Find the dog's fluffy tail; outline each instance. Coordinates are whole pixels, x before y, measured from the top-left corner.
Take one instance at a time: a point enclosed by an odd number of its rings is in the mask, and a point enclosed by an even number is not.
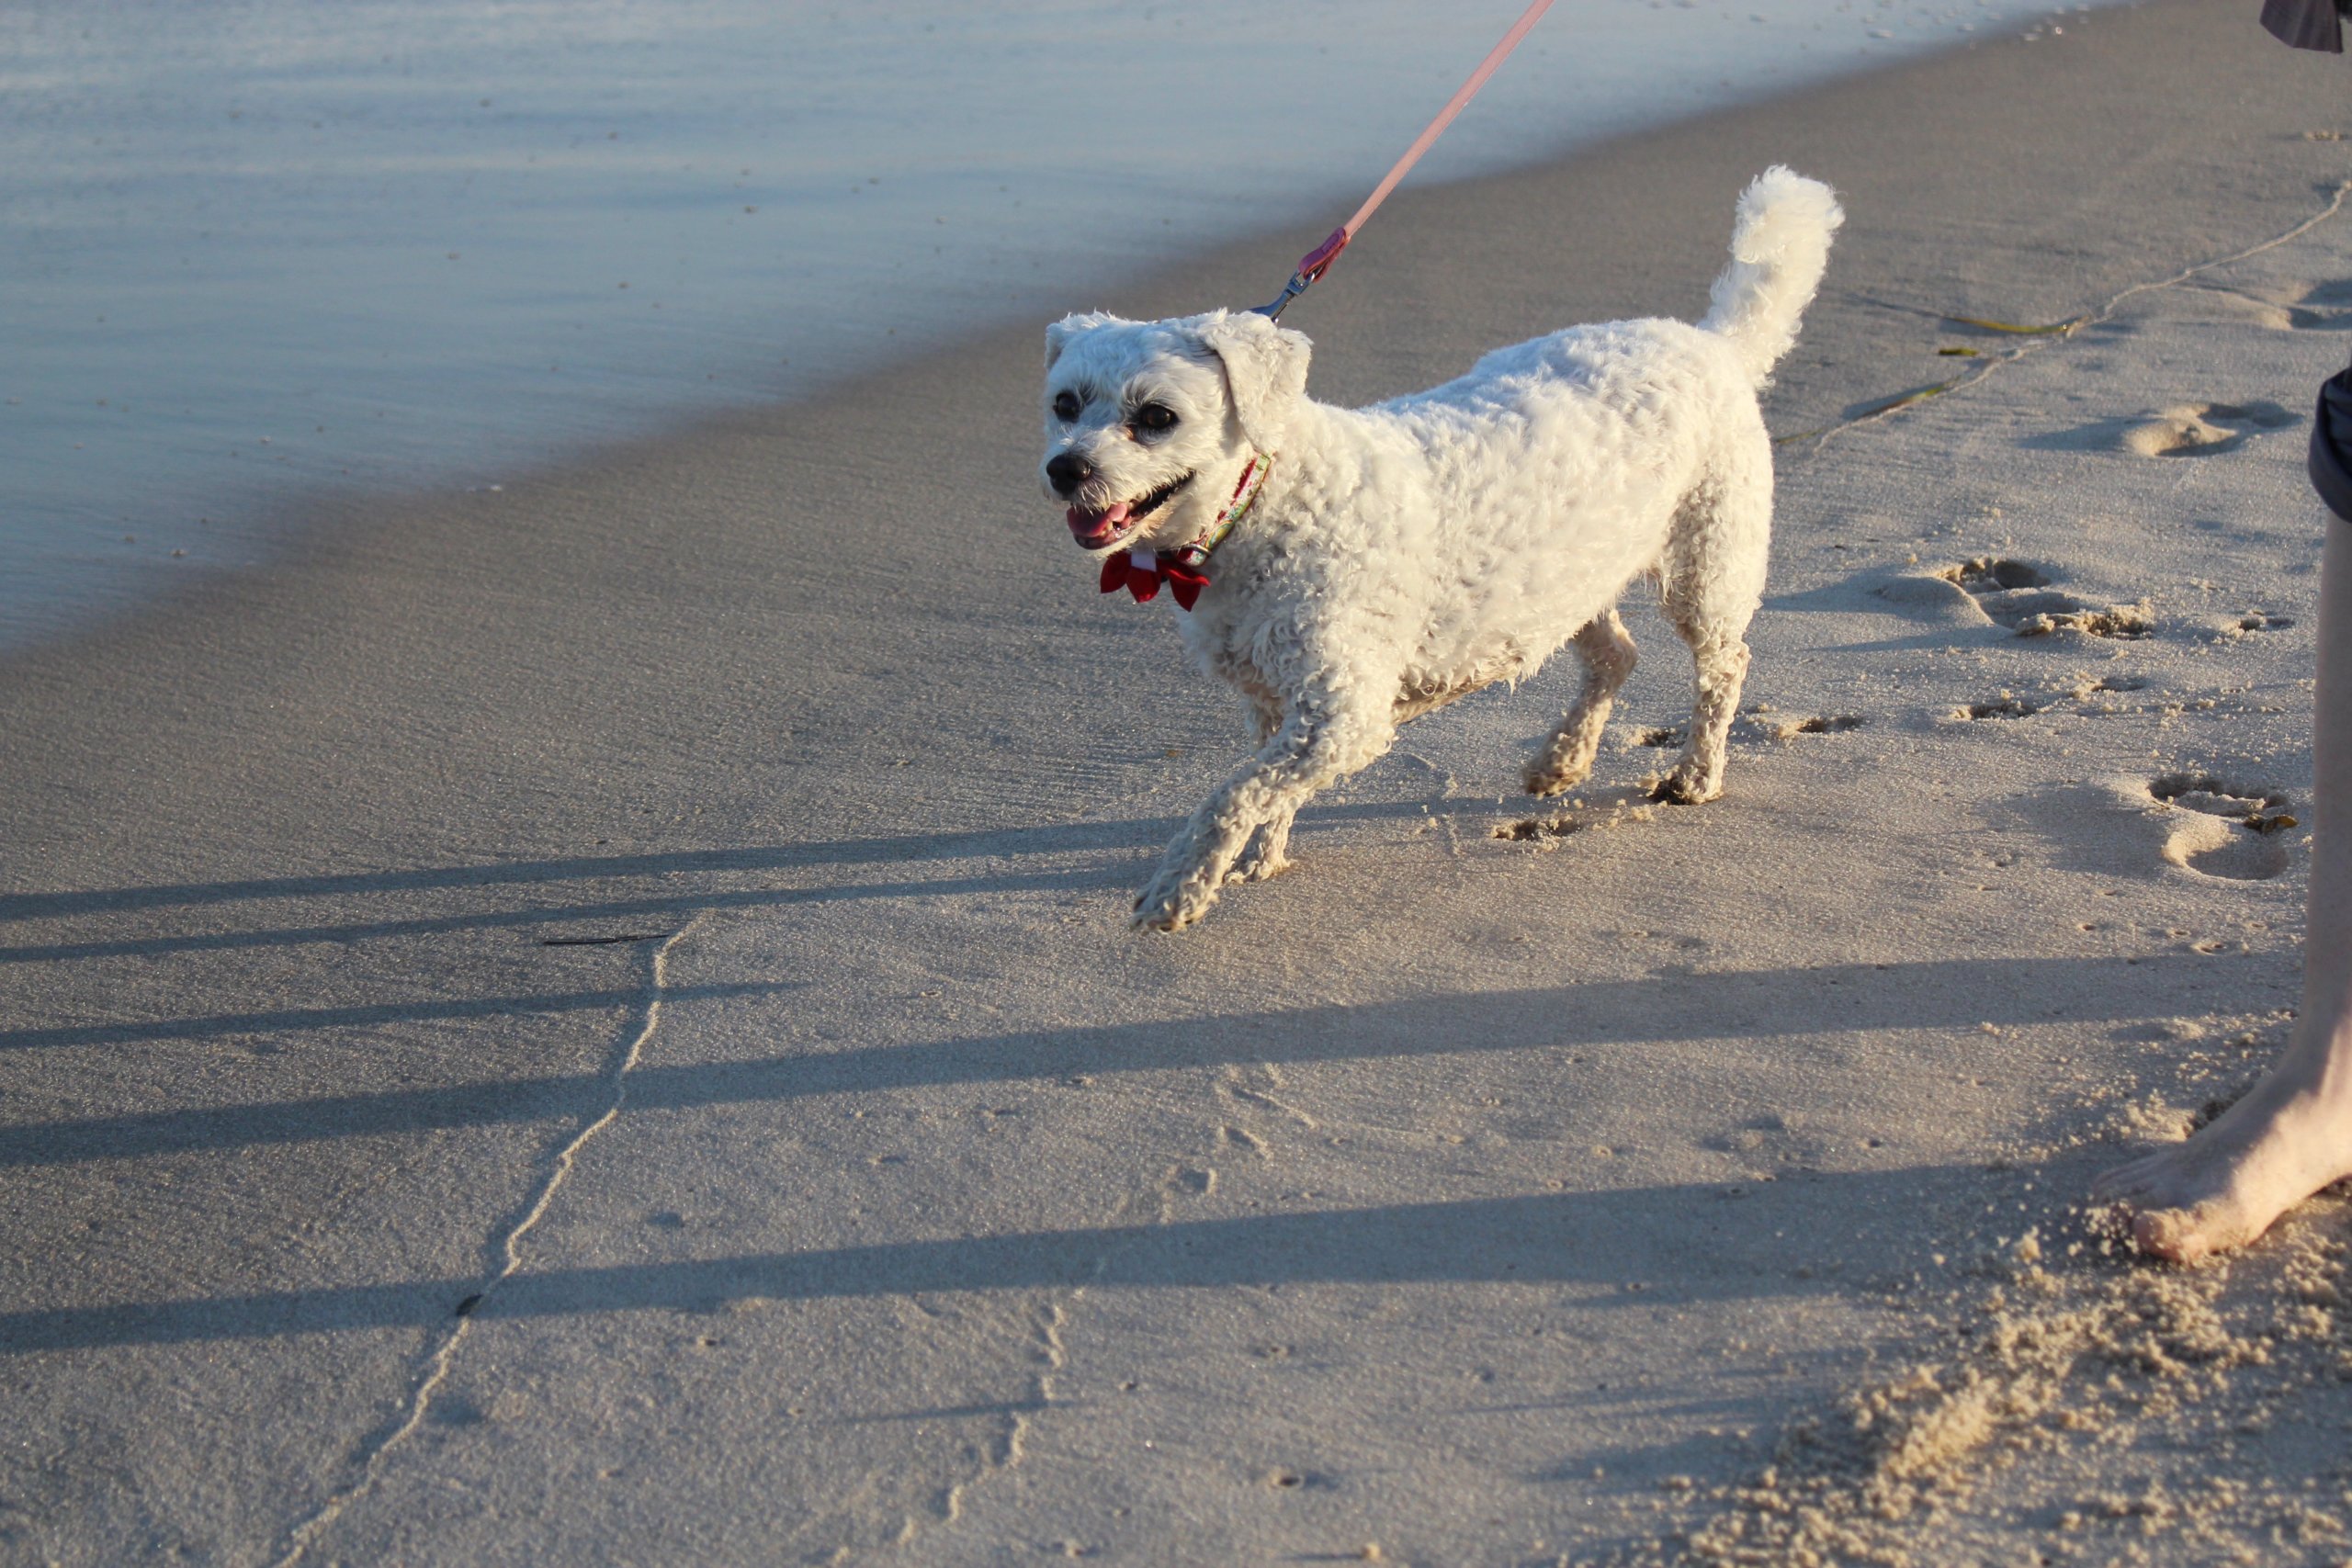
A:
[[[1792,348],[1803,311],[1812,300],[1825,270],[1832,236],[1845,218],[1830,186],[1776,164],[1760,175],[1740,197],[1731,247],[1733,260],[1712,286],[1713,307],[1700,325],[1730,340],[1754,380],[1760,386],[1774,365]]]

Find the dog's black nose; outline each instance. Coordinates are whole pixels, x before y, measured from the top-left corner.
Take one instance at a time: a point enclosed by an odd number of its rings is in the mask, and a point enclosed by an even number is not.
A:
[[[1064,452],[1054,457],[1046,464],[1046,472],[1056,493],[1067,497],[1094,474],[1092,464],[1073,453]]]

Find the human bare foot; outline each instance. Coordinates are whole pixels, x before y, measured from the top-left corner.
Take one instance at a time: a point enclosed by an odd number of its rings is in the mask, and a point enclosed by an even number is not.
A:
[[[2184,1264],[2245,1245],[2262,1235],[2288,1209],[2352,1172],[2352,1053],[2346,1040],[2299,1032],[2285,1055],[2247,1094],[2187,1141],[2109,1172],[2093,1186],[2094,1199],[2115,1207],[2142,1251]]]

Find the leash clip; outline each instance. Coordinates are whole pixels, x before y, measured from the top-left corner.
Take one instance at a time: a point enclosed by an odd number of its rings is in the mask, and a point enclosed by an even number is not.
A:
[[[1252,311],[1276,321],[1289,302],[1303,293],[1324,275],[1352,238],[1345,226],[1334,231],[1321,244],[1303,257],[1297,268],[1279,296],[1267,305],[1252,308]]]
[[[1258,313],[1278,321],[1281,314],[1289,302],[1306,290],[1313,281],[1303,275],[1295,273],[1279,296],[1268,304],[1251,308],[1251,313]]]

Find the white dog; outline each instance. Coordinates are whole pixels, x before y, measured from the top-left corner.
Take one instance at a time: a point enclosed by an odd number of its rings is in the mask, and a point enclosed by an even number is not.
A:
[[[1525,774],[1531,793],[1564,792],[1589,774],[1613,697],[1636,655],[1613,606],[1631,580],[1648,572],[1697,669],[1688,741],[1659,795],[1695,804],[1721,794],[1725,740],[1750,658],[1743,636],[1760,599],[1767,561],[1774,470],[1757,397],[1816,289],[1841,212],[1829,187],[1775,166],[1741,197],[1729,265],[1701,324],[1653,319],[1576,327],[1485,355],[1466,376],[1420,393],[1351,412],[1304,396],[1311,342],[1261,314],[1225,312],[1148,322],[1076,314],[1047,329],[1046,484],[1080,546],[1102,559],[1102,589],[1150,599],[1167,585],[1192,660],[1240,689],[1253,712],[1259,747],[1179,831],[1135,906],[1135,924],[1171,931],[1202,917],[1226,881],[1263,879],[1283,871],[1293,815],[1316,791],[1381,757],[1402,722],[1498,681],[1518,681],[1572,637],[1587,669],[1579,696]]]

